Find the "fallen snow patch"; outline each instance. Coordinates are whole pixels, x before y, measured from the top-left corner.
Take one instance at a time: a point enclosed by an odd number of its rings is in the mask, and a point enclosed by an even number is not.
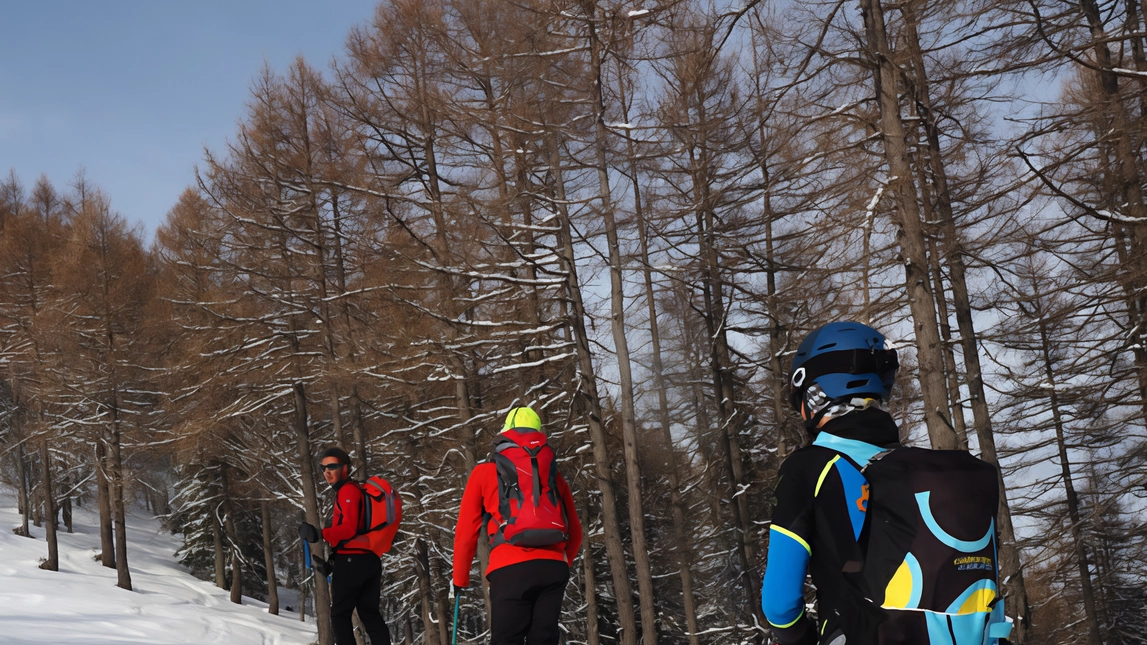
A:
[[[302,645],[315,641],[315,626],[299,622],[297,613],[285,612],[278,616],[268,614],[265,604],[246,597],[242,606],[230,603],[228,592],[196,578],[174,559],[178,538],[163,531],[155,519],[133,516],[128,518],[128,555],[134,591],[116,588],[116,571],[103,567],[92,558],[99,552],[98,522],[86,509],[76,509],[73,535],[59,531],[60,571],[44,571],[37,567],[48,552],[43,529],[32,527],[33,538],[17,536],[11,530],[21,523],[12,496],[0,490],[0,645],[58,644],[87,645],[153,644]]]

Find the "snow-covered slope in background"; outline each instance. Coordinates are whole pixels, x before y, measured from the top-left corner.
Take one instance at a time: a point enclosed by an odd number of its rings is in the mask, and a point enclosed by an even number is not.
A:
[[[137,516],[128,517],[128,555],[134,592],[116,588],[116,570],[102,567],[93,557],[100,551],[97,524],[90,513],[77,508],[74,535],[59,531],[60,571],[40,571],[38,564],[48,553],[42,529],[31,527],[36,540],[15,535],[11,530],[21,522],[13,498],[5,491],[0,491],[0,645],[48,644],[88,645],[151,644],[302,645],[315,641],[314,625],[300,623],[295,612],[285,612],[280,617],[267,614],[265,604],[244,597],[244,606],[231,604],[227,592],[193,577],[174,557],[179,538],[163,532],[156,520]]]

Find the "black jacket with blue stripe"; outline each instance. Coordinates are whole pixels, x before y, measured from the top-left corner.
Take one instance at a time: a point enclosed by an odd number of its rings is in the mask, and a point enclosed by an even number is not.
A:
[[[813,443],[792,453],[782,464],[775,493],[768,562],[762,590],[762,608],[782,645],[808,645],[830,641],[842,625],[869,627],[873,634],[884,614],[861,594],[860,590],[846,578],[860,570],[865,557],[858,544],[867,509],[868,483],[855,464],[865,464],[874,454],[899,445],[899,431],[892,417],[882,410],[868,409],[832,419],[821,429]],[[815,624],[804,612],[803,588],[806,574],[810,574],[816,590],[818,620]]]

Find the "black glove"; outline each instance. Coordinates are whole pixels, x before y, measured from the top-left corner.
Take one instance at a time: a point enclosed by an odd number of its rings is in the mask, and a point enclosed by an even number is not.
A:
[[[320,534],[317,528],[305,522],[299,525],[298,530],[300,538],[307,542],[312,543],[318,542],[320,539]]]
[[[322,558],[317,553],[312,553],[311,556],[312,566],[314,570],[324,577],[330,576],[332,571],[332,567],[330,563]]]
[[[459,586],[455,584],[452,584],[453,594],[456,597],[460,596],[468,587]]]
[[[789,627],[783,628],[773,628],[773,635],[779,645],[815,645],[820,641],[814,624],[807,615],[802,615],[796,622]],[[832,637],[822,642],[833,642]],[[834,630],[834,636],[840,632]]]

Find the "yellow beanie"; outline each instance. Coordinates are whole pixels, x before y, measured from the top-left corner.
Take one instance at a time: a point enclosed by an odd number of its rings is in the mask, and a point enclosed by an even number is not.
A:
[[[512,429],[530,429],[536,431],[541,431],[541,425],[540,417],[530,407],[517,407],[510,410],[506,418],[502,432]]]

